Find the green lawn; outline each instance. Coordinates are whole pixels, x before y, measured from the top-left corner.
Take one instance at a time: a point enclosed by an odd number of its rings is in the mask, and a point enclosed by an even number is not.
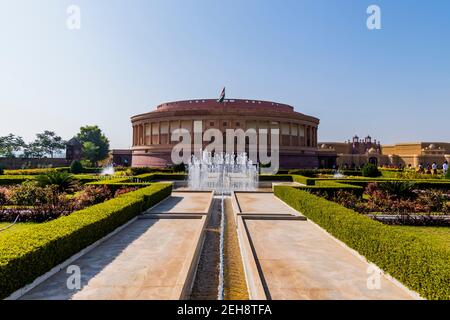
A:
[[[390,227],[399,230],[403,230],[414,233],[419,237],[428,241],[441,245],[448,250],[450,247],[450,227],[433,227],[411,226],[392,226]]]

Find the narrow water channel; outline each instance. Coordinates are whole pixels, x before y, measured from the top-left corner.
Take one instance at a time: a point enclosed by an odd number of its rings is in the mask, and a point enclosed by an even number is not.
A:
[[[215,300],[222,297],[226,300],[246,300],[249,298],[236,229],[236,226],[232,209],[230,197],[225,197],[224,206],[224,232],[223,237],[224,243],[224,255],[222,263],[223,267],[223,280],[221,274],[221,257],[220,238],[222,214],[221,209],[221,196],[213,198],[213,209],[207,226],[205,232],[205,238],[190,298],[193,300]],[[221,293],[221,283],[223,281],[223,296]]]
[[[218,198],[213,198],[213,209],[207,226],[205,230],[205,238],[197,269],[197,270],[190,297],[193,300],[216,300],[218,296],[219,278],[220,246],[220,232],[221,212],[220,214],[221,200]]]

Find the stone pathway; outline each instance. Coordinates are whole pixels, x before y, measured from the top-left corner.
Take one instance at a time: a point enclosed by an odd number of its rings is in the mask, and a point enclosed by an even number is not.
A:
[[[67,274],[67,269],[63,269],[24,295],[20,299],[56,299],[60,300],[77,299],[178,299],[184,294],[185,286],[193,275],[192,264],[196,256],[196,250],[200,241],[206,218],[206,214],[200,215],[195,212],[204,212],[209,206],[210,193],[195,193],[193,204],[189,194],[176,194],[158,205],[157,215],[147,214],[134,222],[101,244],[72,263],[80,268],[81,276],[81,289],[69,290],[66,283],[71,274]],[[171,218],[171,212],[180,213],[187,210],[182,218],[179,214]]]
[[[235,212],[239,228],[245,229],[238,232],[243,249],[243,258],[248,273],[247,278],[252,279],[250,286],[253,291],[252,298],[266,299],[309,299],[410,299],[418,298],[402,286],[398,286],[352,250],[338,241],[312,222],[305,220],[288,219],[287,215],[297,216],[301,215],[272,194],[266,193],[254,194],[236,193],[241,211]],[[272,211],[272,216],[266,215]]]

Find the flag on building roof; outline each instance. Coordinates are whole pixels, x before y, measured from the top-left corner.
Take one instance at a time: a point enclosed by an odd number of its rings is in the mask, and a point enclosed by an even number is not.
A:
[[[217,102],[222,103],[224,102],[225,96],[225,87],[223,87],[223,88],[220,95],[219,100],[218,98]]]

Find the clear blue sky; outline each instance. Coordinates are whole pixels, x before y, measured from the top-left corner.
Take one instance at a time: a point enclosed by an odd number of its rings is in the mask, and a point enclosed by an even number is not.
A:
[[[0,136],[13,132],[31,141],[36,133],[48,129],[55,131],[66,139],[72,137],[82,125],[97,124],[105,131],[114,148],[130,147],[131,139],[130,116],[152,110],[159,103],[180,99],[217,98],[223,85],[227,86],[227,97],[273,100],[294,105],[297,111],[321,118],[318,138],[322,141],[343,141],[356,133],[361,136],[369,134],[385,143],[416,141],[450,141],[450,0],[420,0],[285,0],[281,1],[247,0],[220,1],[216,0],[132,0],[128,1],[110,0],[0,0]],[[366,8],[371,4],[380,5],[382,12],[382,30],[369,31],[366,26]],[[66,28],[67,8],[71,3],[81,7],[81,31],[71,31]]]

